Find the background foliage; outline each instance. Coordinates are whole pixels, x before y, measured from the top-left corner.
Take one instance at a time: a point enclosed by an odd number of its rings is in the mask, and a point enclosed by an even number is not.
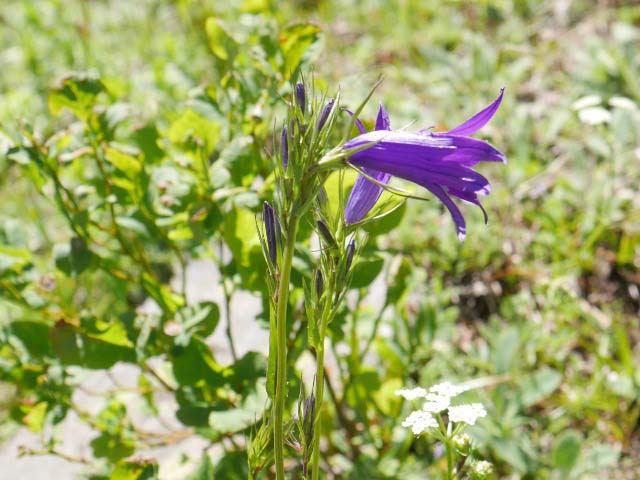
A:
[[[452,127],[507,87],[507,99],[485,135],[508,155],[508,167],[483,167],[496,188],[485,204],[491,220],[485,228],[480,213],[468,208],[469,234],[465,243],[457,243],[451,222],[436,202],[413,202],[369,229],[369,242],[357,262],[349,305],[331,326],[335,361],[328,374],[335,387],[325,421],[336,425],[326,447],[332,473],[341,478],[420,478],[443,467],[437,449],[398,427],[404,408],[392,391],[402,386],[489,377],[490,385],[471,394],[488,406],[490,417],[471,430],[482,455],[495,463],[499,478],[638,478],[638,427],[640,390],[638,332],[640,301],[640,52],[640,8],[631,2],[490,0],[474,3],[405,1],[301,1],[278,5],[266,1],[206,2],[187,0],[101,1],[9,0],[0,7],[0,169],[0,370],[4,435],[9,437],[19,423],[41,435],[43,452],[83,463],[82,474],[96,478],[175,478],[154,449],[200,435],[211,458],[191,451],[184,470],[200,478],[247,478],[246,438],[257,433],[264,402],[265,355],[212,345],[212,332],[225,330],[233,299],[242,294],[265,297],[265,268],[254,217],[271,193],[268,153],[279,109],[299,68],[314,64],[317,88],[334,92],[338,84],[347,103],[358,104],[380,73],[386,77],[376,96],[385,103],[396,125]],[[207,287],[220,292],[218,301],[194,301],[186,284],[187,266],[203,258],[225,279]],[[89,458],[67,451],[61,436],[70,415],[91,426]],[[304,350],[306,339],[295,333],[304,320],[299,290],[293,294],[291,313],[292,360]],[[97,370],[113,380],[86,408],[78,399]],[[176,422],[151,428],[142,419],[161,418],[159,408],[166,397],[173,399]],[[302,243],[295,266],[299,278],[310,275],[315,259],[309,245]],[[118,385],[118,368],[125,362],[135,370],[136,388]],[[289,395],[293,408],[301,386],[294,380]],[[365,111],[365,119],[374,118],[375,101]]]

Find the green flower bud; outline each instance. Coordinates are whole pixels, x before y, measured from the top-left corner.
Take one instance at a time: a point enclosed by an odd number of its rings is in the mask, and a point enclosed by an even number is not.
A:
[[[452,439],[452,446],[456,449],[458,453],[464,456],[468,456],[471,450],[471,438],[466,434],[463,433],[455,435]]]
[[[473,480],[490,480],[494,478],[494,470],[493,465],[489,462],[483,460],[474,463],[471,468],[470,473],[470,478]]]

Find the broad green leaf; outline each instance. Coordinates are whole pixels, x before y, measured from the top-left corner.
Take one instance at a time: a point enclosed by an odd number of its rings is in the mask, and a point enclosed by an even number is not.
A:
[[[10,328],[11,334],[19,339],[27,350],[30,356],[36,359],[41,359],[44,357],[52,356],[53,352],[49,336],[50,332],[50,326],[44,323],[33,321],[28,321],[15,321],[10,323]]]
[[[53,251],[56,267],[69,276],[76,276],[80,274],[90,267],[94,259],[93,254],[89,249],[83,239],[78,237],[74,237],[67,243],[59,243],[54,246]]]
[[[221,386],[223,382],[222,368],[214,359],[209,348],[204,342],[199,339],[192,337],[186,346],[174,346],[172,351],[173,365],[173,372],[176,379],[181,385],[194,385],[200,381],[204,381],[211,386]]]
[[[48,407],[48,402],[40,402],[32,407],[28,413],[22,418],[23,422],[31,431],[36,433],[41,432],[44,425],[45,419],[47,413]]]
[[[512,368],[517,356],[520,347],[520,336],[518,330],[515,328],[508,328],[501,332],[494,349],[494,364],[495,372],[499,374],[508,372]]]
[[[112,462],[116,462],[131,455],[135,452],[135,444],[132,438],[127,438],[117,435],[112,435],[105,433],[103,433],[90,442],[94,456],[98,458],[105,458]]]
[[[204,453],[201,460],[200,464],[197,469],[193,474],[188,477],[188,480],[214,480],[214,468],[211,462],[209,455],[206,453]]]
[[[218,122],[209,119],[192,109],[186,109],[171,125],[168,132],[168,138],[175,144],[187,147],[194,143],[210,153],[214,150],[220,137],[221,126]]]
[[[97,102],[98,95],[107,91],[104,85],[99,79],[86,76],[72,76],[64,79],[58,87],[53,90],[49,97],[49,107],[53,115],[58,115],[62,109],[67,108],[80,119],[86,120]]]
[[[175,317],[180,324],[184,332],[190,335],[195,334],[203,338],[208,337],[215,329],[218,324],[220,317],[220,313],[217,304],[210,302],[204,302],[197,304],[184,307],[178,311]]]
[[[550,395],[562,383],[562,373],[547,367],[544,367],[533,374],[523,378],[518,383],[518,397],[520,402],[523,407],[529,407],[541,401]]]
[[[209,42],[209,46],[216,57],[228,64],[232,62],[236,55],[238,49],[237,44],[233,38],[228,32],[226,27],[222,20],[218,18],[210,17],[205,21],[205,29]]]
[[[231,174],[234,185],[240,186],[241,185],[249,186],[252,182],[256,173],[259,171],[263,162],[259,153],[255,151],[252,137],[248,136],[242,136],[234,138],[221,152],[220,156],[216,163],[220,162]]]
[[[141,159],[138,157],[122,151],[122,150],[111,147],[107,147],[105,150],[105,157],[109,163],[110,163],[116,168],[123,173],[130,179],[135,179],[142,169]]]
[[[284,59],[284,63],[282,69],[282,74],[285,80],[288,80],[296,71],[305,53],[309,46],[318,40],[321,29],[319,26],[309,23],[298,23],[285,28],[278,34],[278,39]]]
[[[4,276],[8,273],[19,274],[23,272],[27,267],[31,265],[31,252],[26,249],[22,249],[0,246],[0,277]]]
[[[552,455],[554,467],[559,469],[566,473],[567,472],[571,471],[577,460],[580,453],[582,438],[578,431],[572,430],[568,430],[564,432],[557,438],[554,446]]]
[[[243,397],[237,408],[230,408],[223,410],[215,410],[210,413],[209,418],[209,423],[212,428],[222,433],[233,433],[241,431],[254,424],[260,420],[267,404],[267,395],[265,387],[265,382],[262,380],[256,383],[253,387],[247,391],[243,392]]]
[[[158,466],[155,460],[147,459],[141,459],[136,461],[122,461],[117,463],[116,467],[109,478],[109,480],[158,480]]]
[[[369,286],[381,272],[384,265],[384,260],[380,257],[374,254],[367,255],[363,255],[358,258],[353,267],[353,273],[351,283],[351,288],[363,288]]]
[[[77,365],[91,369],[103,369],[108,368],[119,362],[133,362],[135,358],[135,352],[133,348],[129,348],[87,335],[77,327],[60,320],[50,331],[53,350],[62,363],[66,365]]]
[[[146,291],[159,305],[165,313],[172,313],[177,311],[180,307],[184,305],[184,299],[180,296],[172,292],[167,286],[159,284],[145,273],[142,276],[142,283]]]

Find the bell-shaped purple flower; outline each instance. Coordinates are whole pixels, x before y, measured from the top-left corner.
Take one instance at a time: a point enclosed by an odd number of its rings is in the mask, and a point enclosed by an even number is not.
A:
[[[466,233],[466,225],[463,215],[451,197],[456,197],[464,201],[480,206],[487,222],[487,216],[478,199],[478,195],[488,195],[492,189],[489,181],[471,168],[481,161],[493,161],[506,162],[505,156],[490,144],[470,137],[487,123],[499,108],[503,95],[503,88],[500,95],[486,108],[448,132],[432,133],[428,129],[416,131],[390,131],[388,116],[381,104],[375,131],[361,134],[344,144],[347,149],[357,148],[375,142],[373,146],[355,153],[349,158],[349,162],[362,169],[370,176],[382,184],[388,183],[390,176],[396,176],[420,185],[430,191],[447,207],[455,222],[459,240],[464,240]],[[364,218],[380,197],[383,188],[360,175],[352,190],[345,209],[345,220],[349,223],[356,223]]]

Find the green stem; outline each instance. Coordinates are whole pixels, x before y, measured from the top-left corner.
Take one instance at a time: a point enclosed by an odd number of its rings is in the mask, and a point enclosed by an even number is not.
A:
[[[284,480],[285,476],[284,465],[284,410],[286,387],[287,336],[286,331],[286,318],[289,294],[289,284],[298,223],[298,217],[292,216],[287,234],[286,243],[283,253],[283,258],[277,294],[276,319],[276,367],[275,396],[273,408],[274,426],[274,444],[276,475],[276,480]]]
[[[320,416],[323,402],[324,382],[324,353],[325,349],[324,344],[328,323],[330,318],[333,301],[335,281],[332,277],[328,283],[328,288],[325,294],[325,302],[320,325],[318,350],[316,360],[317,364],[316,373],[316,419],[313,437],[312,458],[311,464],[312,480],[317,480],[319,473],[319,447],[322,423],[317,421]]]
[[[451,443],[452,435],[452,423],[449,421],[447,425],[445,446],[446,450],[447,458],[447,480],[454,480],[454,464],[453,447]]]

